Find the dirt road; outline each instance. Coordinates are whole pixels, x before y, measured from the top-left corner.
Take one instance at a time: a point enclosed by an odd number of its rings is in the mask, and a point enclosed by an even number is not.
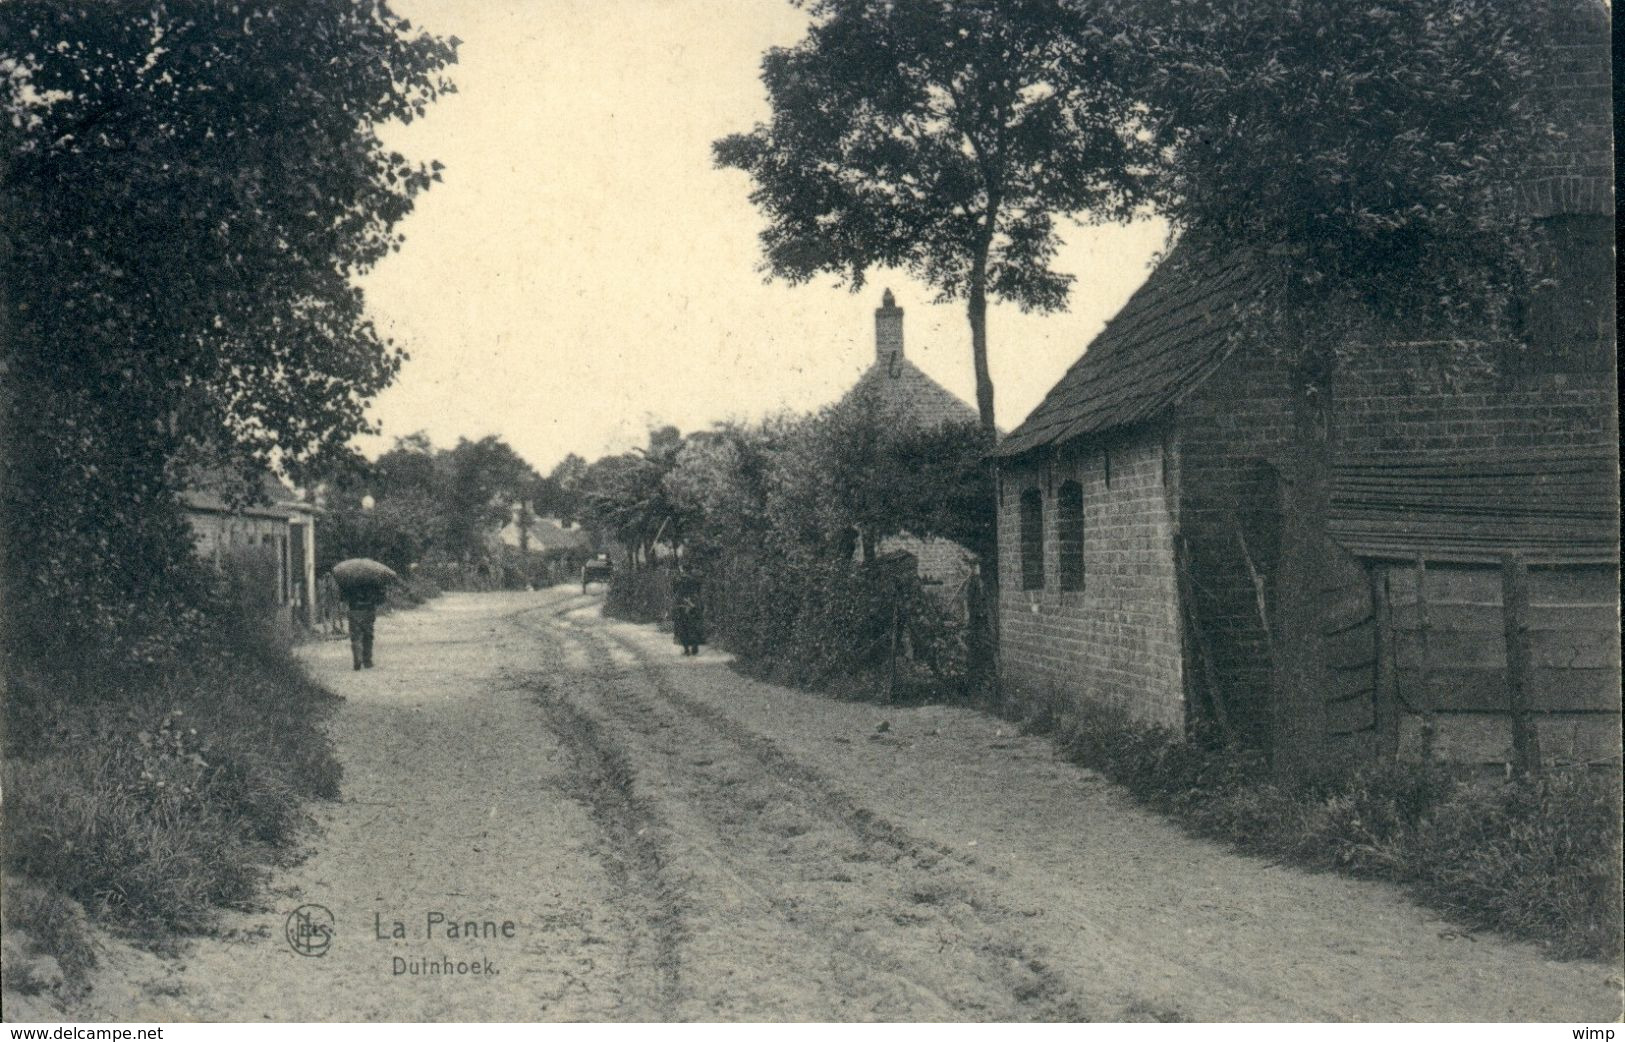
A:
[[[1590,963],[1551,963],[1533,947],[1461,934],[1386,886],[1304,873],[1227,853],[1138,810],[1099,777],[1055,760],[1044,743],[981,714],[940,707],[901,709],[836,702],[743,679],[713,650],[685,659],[662,633],[599,619],[598,600],[561,589],[531,594],[454,595],[379,623],[379,669],[354,674],[339,643],[309,649],[313,672],[347,700],[332,724],[346,771],[343,801],[319,808],[312,856],[273,879],[272,908],[230,916],[226,938],[196,942],[178,962],[127,953],[110,961],[93,1005],[122,1019],[565,1020],[1617,1020],[1622,1010],[1617,970]],[[320,929],[291,945],[285,927],[299,906]]]

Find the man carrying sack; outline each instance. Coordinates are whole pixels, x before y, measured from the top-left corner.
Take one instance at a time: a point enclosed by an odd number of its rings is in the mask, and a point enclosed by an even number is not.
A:
[[[332,572],[342,600],[346,605],[354,671],[373,667],[373,647],[377,609],[385,602],[389,585],[400,580],[398,574],[381,563],[365,558],[345,560],[334,566]]]

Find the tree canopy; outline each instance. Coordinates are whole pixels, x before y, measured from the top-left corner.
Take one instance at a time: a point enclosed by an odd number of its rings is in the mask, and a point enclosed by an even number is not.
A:
[[[1117,220],[1132,214],[1143,164],[1143,140],[1135,134],[1129,98],[1119,87],[1113,38],[1092,21],[1097,5],[1051,0],[1004,0],[998,3],[939,0],[817,0],[808,4],[815,22],[800,44],[768,51],[761,69],[772,107],[771,121],[715,142],[717,164],[747,171],[755,183],[750,197],[768,220],[760,236],[766,272],[796,284],[830,272],[859,289],[872,266],[902,267],[938,290],[942,301],[964,299],[972,332],[978,410],[985,430],[995,430],[993,387],[986,356],[987,297],[1046,312],[1065,306],[1073,278],[1053,269],[1057,215]]]
[[[664,426],[649,430],[647,445],[622,454],[607,456],[586,467],[578,486],[585,504],[585,512],[589,526],[650,560],[658,543],[680,548],[694,515],[688,504],[679,496],[670,481],[687,441],[676,427]]]
[[[452,449],[436,449],[422,432],[396,439],[394,446],[370,463],[360,459],[332,473],[321,489],[326,522],[320,548],[323,568],[345,557],[372,556],[403,571],[428,559],[451,564],[482,563],[492,554],[491,537],[529,500],[539,479],[529,464],[502,439],[490,435],[475,441],[462,437]]]
[[[1209,0],[1161,0],[1146,7],[1135,34],[1142,56],[1126,85],[1144,105],[1159,151],[1157,204],[1181,235],[1209,254],[1245,249],[1277,279],[1276,317],[1322,325],[1335,315],[1424,317],[1444,328],[1478,327],[1501,316],[1534,237],[1514,203],[1514,185],[1524,161],[1551,133],[1532,94],[1540,62],[1539,23],[1547,4],[1505,4],[1494,0],[1282,0],[1248,5]]]
[[[649,558],[656,543],[725,555],[761,554],[770,558],[803,557],[851,561],[859,554],[868,561],[883,538],[900,535],[949,538],[981,555],[993,548],[993,491],[980,459],[986,443],[975,421],[920,428],[887,414],[871,396],[858,394],[809,416],[777,416],[749,425],[726,423],[684,436],[670,426],[650,431],[648,447],[602,458],[588,467],[583,482],[588,526]]]
[[[458,43],[428,35],[373,0],[174,0],[144,5],[15,0],[0,6],[0,79],[6,118],[0,124],[0,221],[5,235],[7,431],[11,444],[27,445],[4,475],[7,519],[19,527],[10,548],[11,588],[96,610],[122,602],[125,617],[162,614],[132,608],[136,595],[155,596],[190,551],[172,505],[187,465],[202,457],[247,472],[277,463],[294,471],[367,429],[365,402],[392,379],[403,356],[373,329],[353,279],[401,244],[396,226],[440,172],[385,148],[376,127],[417,117],[453,85],[442,76]]]

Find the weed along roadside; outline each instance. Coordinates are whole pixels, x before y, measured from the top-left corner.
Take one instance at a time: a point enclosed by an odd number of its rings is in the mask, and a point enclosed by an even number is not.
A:
[[[1120,715],[1102,713],[1087,721],[1073,717],[1029,723],[1034,731],[1051,736],[1060,754],[1119,783],[1137,800],[1172,817],[1190,831],[1284,863],[1391,881],[1469,930],[1483,929],[1538,942],[1559,958],[1616,958],[1621,947],[1620,778],[1614,771],[1573,770],[1536,778],[1525,776],[1487,780],[1477,773],[1433,764],[1392,763],[1329,771],[1294,785],[1269,780],[1257,755],[1227,747],[1209,731],[1188,739],[1133,723]]]
[[[310,803],[338,799],[343,771],[325,726],[339,699],[314,682],[287,646],[248,619],[233,614],[234,601],[199,614],[193,633],[168,651],[164,669],[132,677],[111,691],[89,678],[27,672],[12,679],[6,706],[5,931],[7,993],[71,1006],[84,997],[97,962],[95,934],[102,929],[157,952],[182,950],[188,937],[206,936],[215,928],[221,911],[259,904],[269,875],[303,855],[301,844],[318,839],[308,831]]]

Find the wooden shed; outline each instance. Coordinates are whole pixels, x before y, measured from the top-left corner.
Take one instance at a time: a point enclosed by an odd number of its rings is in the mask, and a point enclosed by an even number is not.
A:
[[[1620,688],[1619,552],[1614,458],[1603,450],[1545,449],[1441,457],[1344,459],[1334,471],[1329,573],[1337,582],[1324,596],[1323,636],[1329,679],[1327,727],[1343,746],[1416,760],[1428,756],[1458,762],[1511,764],[1533,756],[1548,764],[1608,762],[1619,756]]]
[[[291,636],[295,626],[314,628],[319,620],[318,587],[316,579],[316,508],[271,477],[262,481],[259,502],[238,503],[219,492],[228,483],[206,471],[195,474],[190,488],[180,496],[185,516],[192,530],[199,557],[219,568],[230,558],[244,559],[263,577],[265,599],[278,606],[277,626],[284,636]]]

